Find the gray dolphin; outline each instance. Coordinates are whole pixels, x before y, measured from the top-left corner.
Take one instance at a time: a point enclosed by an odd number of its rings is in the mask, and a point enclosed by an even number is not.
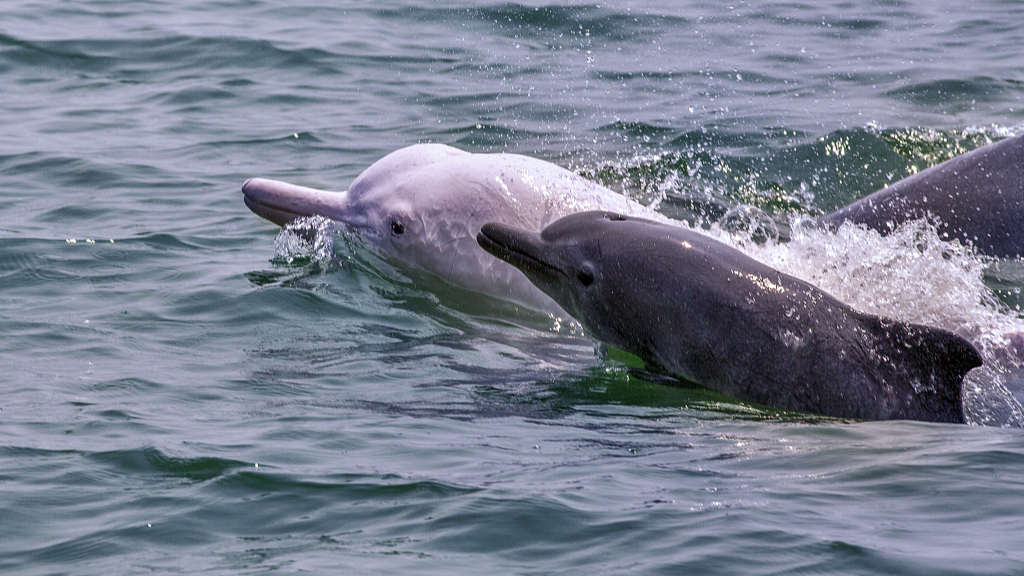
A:
[[[586,212],[563,217],[538,233],[497,223],[485,224],[476,238],[483,249],[521,269],[527,277],[571,314],[598,340],[640,356],[654,368],[740,399],[778,408],[836,417],[873,420],[900,419],[964,423],[960,390],[965,373],[983,363],[977,351],[966,340],[947,331],[859,313],[814,286],[770,268],[721,243],[691,230],[607,212]]]
[[[859,200],[822,218],[821,222],[832,229],[847,221],[864,225],[885,234],[906,220],[929,218],[936,222],[939,233],[948,238],[970,243],[982,254],[1001,258],[1024,257],[1024,133],[980,148],[929,168]]]

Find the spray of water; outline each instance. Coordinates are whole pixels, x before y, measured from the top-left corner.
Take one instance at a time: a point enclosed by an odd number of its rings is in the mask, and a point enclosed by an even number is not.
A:
[[[340,226],[337,222],[322,216],[300,217],[284,227],[275,240],[275,260],[288,264],[298,261],[310,261],[317,262],[329,260],[333,254],[333,239]]]

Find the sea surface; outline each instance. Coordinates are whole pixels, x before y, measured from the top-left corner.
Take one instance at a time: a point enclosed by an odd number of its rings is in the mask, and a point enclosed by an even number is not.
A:
[[[1024,572],[1024,382],[1011,337],[1024,331],[1024,261],[988,261],[916,224],[887,239],[854,228],[835,235],[803,229],[799,219],[829,211],[937,162],[1024,130],[1024,4],[1016,0],[889,0],[874,2],[329,2],[250,0],[4,1],[0,37],[0,574],[731,574],[1019,574]],[[859,309],[958,330],[979,346],[992,368],[968,384],[972,426],[840,421],[767,411],[630,368],[630,361],[606,354],[579,326],[414,281],[343,229],[325,256],[246,210],[239,186],[252,175],[342,191],[364,168],[393,150],[418,142],[440,142],[473,152],[517,152],[553,161],[722,237],[770,264],[811,280]],[[778,222],[780,240],[767,240],[753,227],[721,228],[719,218],[738,206],[754,207]]]

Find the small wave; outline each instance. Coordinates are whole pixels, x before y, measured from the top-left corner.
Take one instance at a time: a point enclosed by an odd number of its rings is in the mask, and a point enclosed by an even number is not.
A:
[[[505,32],[517,39],[546,39],[563,36],[599,39],[603,41],[631,41],[639,34],[652,32],[664,27],[682,27],[689,21],[682,17],[648,13],[644,11],[628,12],[619,12],[592,5],[570,6],[549,5],[536,7],[514,3],[502,3],[494,6],[462,9],[405,7],[401,9],[382,10],[380,14],[382,18],[409,20],[417,23],[428,22],[476,21],[491,24],[495,33]]]
[[[450,137],[456,137],[455,142],[459,145],[487,150],[504,151],[510,145],[516,142],[530,138],[539,138],[544,135],[540,132],[485,123],[478,123],[473,125],[458,127],[443,131],[440,133]]]
[[[213,457],[176,457],[152,447],[148,447],[142,450],[142,454],[148,464],[159,473],[195,481],[204,481],[219,477],[232,470],[250,467],[249,463]]]
[[[998,101],[1012,94],[1017,88],[1009,81],[986,77],[975,77],[967,79],[942,79],[926,82],[921,82],[887,91],[885,95],[923,105],[936,106],[948,111],[968,109],[978,101],[985,102]]]
[[[960,130],[943,131],[925,128],[876,129],[876,135],[909,163],[907,171],[912,174],[993,142],[1013,135],[1012,131],[994,126],[987,128],[975,128]]]

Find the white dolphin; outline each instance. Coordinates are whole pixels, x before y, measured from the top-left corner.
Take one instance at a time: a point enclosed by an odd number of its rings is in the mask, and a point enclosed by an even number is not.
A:
[[[665,221],[662,215],[622,195],[553,164],[541,160],[514,154],[473,154],[440,144],[419,144],[393,152],[366,169],[345,192],[328,192],[261,178],[248,179],[242,187],[246,205],[258,215],[282,226],[300,217],[318,215],[349,225],[384,255],[417,269],[430,273],[451,285],[564,317],[565,313],[552,299],[535,287],[519,270],[483,251],[475,239],[484,223],[497,222],[537,232],[567,214],[591,210],[603,210]]]

